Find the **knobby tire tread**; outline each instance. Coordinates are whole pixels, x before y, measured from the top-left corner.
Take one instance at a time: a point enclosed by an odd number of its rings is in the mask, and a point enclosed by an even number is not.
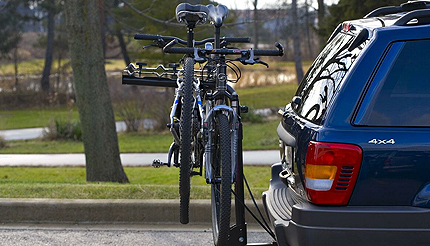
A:
[[[219,199],[219,209],[212,207],[212,209],[217,209],[214,211],[218,211],[217,217],[215,219],[218,226],[218,231],[214,233],[214,241],[216,246],[225,246],[227,245],[230,229],[231,205],[231,177],[232,173],[231,168],[231,140],[230,129],[228,119],[226,115],[222,114],[217,114],[217,132],[219,132],[219,151],[220,155],[218,158],[221,163],[217,164],[221,166],[221,182],[220,187],[218,184],[219,192],[220,192]],[[216,203],[211,206],[217,206]]]
[[[194,66],[194,59],[189,57],[184,60],[184,79],[182,103],[181,109],[180,130],[181,145],[180,146],[180,167],[179,182],[180,204],[180,221],[183,225],[189,223],[189,210],[190,192],[191,164],[191,147],[192,138],[191,134],[192,130],[193,98],[193,88]]]

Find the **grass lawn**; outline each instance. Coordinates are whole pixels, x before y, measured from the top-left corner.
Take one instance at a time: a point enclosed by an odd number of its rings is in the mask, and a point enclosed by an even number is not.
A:
[[[7,110],[0,110],[0,130],[39,127],[44,127],[48,125],[50,119],[55,118],[64,120],[68,119],[79,120],[78,111],[76,107],[71,108],[64,106],[62,107],[58,107],[39,109]],[[281,84],[279,85],[273,85],[261,87],[238,89],[238,93],[240,96],[241,104],[253,109],[266,108],[277,108],[284,107],[292,98],[298,86],[294,84]],[[116,120],[121,120],[117,114]]]
[[[78,120],[78,112],[76,107],[71,108],[63,106],[54,108],[36,109],[12,110],[0,110],[0,130],[39,127],[44,127],[48,125],[50,119],[55,118],[66,120],[67,119],[71,119]],[[267,108],[277,108],[284,107],[292,98],[298,86],[294,84],[280,84],[278,85],[273,85],[261,87],[238,89],[238,93],[240,96],[241,104],[247,106],[252,109]],[[117,114],[116,120],[121,120]]]
[[[66,120],[70,119],[77,120],[79,118],[77,108],[59,107],[55,107],[57,108],[39,109],[11,110],[0,110],[0,130],[13,129],[27,128],[38,127],[44,127],[48,125],[50,119],[57,118],[57,119]]]
[[[33,168],[11,167],[2,167],[0,170],[0,198],[53,198],[76,199],[178,199],[178,176],[179,170],[176,168],[163,168],[155,169],[151,167],[136,167],[124,168],[130,181],[130,184],[100,183],[86,182],[85,177],[85,168]],[[270,167],[252,166],[245,166],[244,172],[253,192],[257,199],[261,199],[261,193],[268,188],[270,176]],[[192,178],[191,189],[191,199],[210,199],[210,186],[205,183],[204,178],[196,176]]]
[[[123,133],[118,134],[120,152],[125,153],[135,153],[150,152],[154,153],[159,152],[167,152],[172,142],[172,137],[169,132],[159,133],[149,133],[131,133],[127,134]],[[14,141],[7,142],[7,147],[0,150],[0,154],[6,154],[55,153],[83,153],[84,150],[82,142],[72,141],[45,141],[38,139],[34,140]],[[244,125],[244,132],[243,149],[246,150],[278,149],[278,139],[276,129],[280,119],[258,124],[250,124],[248,123]]]
[[[44,65],[44,59],[35,59],[27,61],[23,61],[18,64],[18,70],[19,74],[24,75],[38,75],[42,74]],[[107,59],[105,65],[106,71],[122,71],[126,66],[123,60],[119,59]],[[13,62],[8,64],[0,65],[0,76],[14,75],[14,66]],[[58,70],[58,62],[54,61],[52,64],[51,72],[55,74]],[[63,67],[65,63],[66,64],[70,65],[70,59],[65,59],[61,63]],[[70,73],[72,71],[70,66],[68,66],[66,72]]]
[[[272,85],[260,87],[246,88],[237,90],[241,104],[255,109],[268,108],[279,108],[283,107],[290,102],[295,93],[297,89],[297,84],[280,84],[276,85]]]

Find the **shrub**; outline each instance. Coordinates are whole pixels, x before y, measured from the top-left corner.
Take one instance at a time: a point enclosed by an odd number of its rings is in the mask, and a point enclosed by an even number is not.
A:
[[[6,139],[5,141],[4,137],[0,136],[0,149],[4,148],[7,146]]]
[[[124,122],[125,122],[126,126],[126,131],[129,132],[137,132],[142,126],[145,113],[144,107],[144,103],[139,100],[140,99],[136,99],[134,100],[125,100],[121,102],[118,102],[115,106],[116,111]]]
[[[5,110],[18,109],[40,107],[45,107],[55,105],[66,105],[73,96],[66,93],[57,93],[47,94],[43,92],[27,91],[12,91],[10,92],[6,91],[2,91],[0,94],[0,110]]]
[[[81,123],[77,121],[53,119],[54,120],[51,120],[48,126],[44,129],[43,134],[43,138],[47,140],[67,140],[82,141],[82,130]]]
[[[169,116],[172,103],[174,90],[163,88],[164,89],[147,87],[141,88],[135,86],[133,87],[124,87],[117,91],[111,92],[113,93],[113,97],[115,113],[126,123],[126,132],[136,132],[142,130],[149,130],[162,131],[166,130],[166,124],[170,122]]]
[[[251,109],[249,109],[248,113],[245,113],[241,114],[241,117],[243,122],[258,123],[262,123],[263,121],[263,117],[259,114],[256,113],[255,110]]]

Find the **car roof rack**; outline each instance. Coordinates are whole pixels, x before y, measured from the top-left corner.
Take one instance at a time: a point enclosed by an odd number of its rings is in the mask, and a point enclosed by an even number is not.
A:
[[[394,14],[403,12],[407,12],[417,10],[423,9],[430,8],[430,4],[429,6],[426,5],[430,3],[430,1],[409,1],[406,3],[404,3],[399,6],[394,6],[382,7],[374,10],[365,16],[364,17],[364,18],[368,18],[375,17],[382,15]]]
[[[411,21],[416,19],[417,21],[418,19],[418,24],[429,24],[430,22],[430,9],[422,9],[420,10],[416,10],[408,13],[403,16],[396,21],[393,25],[401,26],[405,26],[406,25]]]

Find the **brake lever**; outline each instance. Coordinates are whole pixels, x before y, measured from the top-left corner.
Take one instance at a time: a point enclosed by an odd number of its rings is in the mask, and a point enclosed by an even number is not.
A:
[[[268,63],[265,62],[258,59],[254,61],[256,62],[255,63],[261,64],[266,66],[266,68],[270,68],[269,67]]]
[[[254,58],[254,50],[252,49],[250,49],[249,54],[249,58],[244,61],[246,63],[252,65],[256,63],[256,62]]]
[[[149,47],[159,47],[159,45],[155,44],[148,44],[150,45],[146,45],[141,48],[145,49]]]
[[[198,49],[196,48],[194,48],[194,60],[199,63],[202,63],[206,61],[208,59],[204,57],[200,57],[198,54]]]
[[[258,57],[254,59],[254,51],[252,48],[249,53],[249,58],[247,59],[244,58],[246,57],[243,57],[235,59],[235,61],[240,61],[242,64],[247,65],[261,64],[267,66],[265,67],[269,68],[269,65],[267,63],[260,60],[259,59]]]

